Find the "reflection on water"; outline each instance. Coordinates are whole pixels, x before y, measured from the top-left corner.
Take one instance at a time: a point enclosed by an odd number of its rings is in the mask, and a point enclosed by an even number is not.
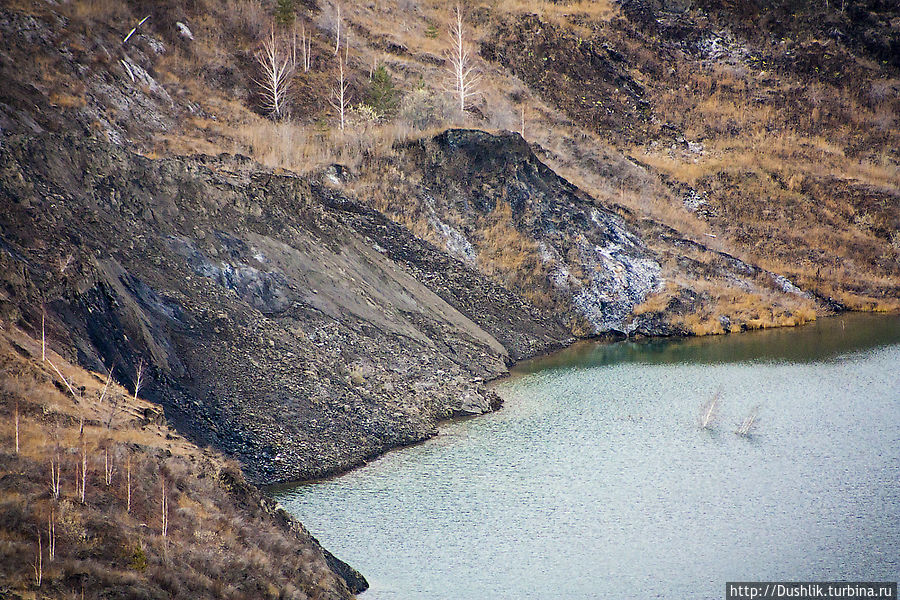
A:
[[[851,316],[827,320],[808,327],[702,339],[583,346],[525,365],[497,388],[507,405],[494,415],[448,424],[436,440],[389,454],[368,466],[335,479],[276,492],[277,497],[330,549],[362,571],[373,585],[363,600],[434,598],[484,599],[557,598],[718,598],[729,580],[897,580],[900,566],[900,317]],[[710,431],[698,428],[699,406],[719,391],[720,411]],[[737,425],[756,406],[760,406],[759,423],[749,438],[734,434]]]
[[[812,362],[828,360],[839,355],[896,343],[900,338],[900,318],[865,314],[850,314],[826,319],[805,327],[762,330],[724,336],[717,338],[652,339],[605,344],[580,343],[550,356],[531,361],[518,368],[517,372],[524,373],[559,367],[573,368],[631,362],[646,364],[675,364],[680,363],[709,364],[756,361],[769,361]]]

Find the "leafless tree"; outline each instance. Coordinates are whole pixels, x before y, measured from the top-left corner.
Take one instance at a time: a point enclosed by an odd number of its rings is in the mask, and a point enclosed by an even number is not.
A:
[[[111,456],[110,451],[108,445],[104,450],[104,476],[105,484],[107,487],[111,485],[113,475],[115,471],[114,460],[114,456]]]
[[[143,371],[144,365],[143,360],[140,360],[137,368],[135,380],[134,401],[136,402],[138,398],[138,394],[143,383]]]
[[[458,3],[455,9],[455,19],[450,28],[451,48],[445,53],[452,82],[451,90],[457,98],[460,111],[464,111],[471,106],[474,100],[480,95],[479,86],[481,77],[474,62],[472,47],[466,39],[461,8]]]
[[[336,8],[336,22],[335,26],[336,36],[335,44],[334,55],[337,56],[340,50],[341,40],[341,25],[342,21],[341,14],[341,7],[339,3]]]
[[[80,468],[80,472],[76,473],[76,490],[82,504],[85,504],[87,472],[87,461],[86,442],[83,433],[81,437],[82,441],[82,447]],[[80,478],[80,484],[79,486],[78,478]]]
[[[338,111],[340,119],[340,129],[342,132],[345,128],[346,116],[350,104],[349,83],[345,76],[345,66],[348,56],[348,49],[345,49],[345,53],[343,61],[339,55],[339,73],[338,86],[332,90],[332,96],[329,101],[332,107]]]
[[[161,527],[161,535],[164,539],[167,537],[168,527],[168,501],[166,493],[165,478],[161,475],[160,477],[162,490],[161,507],[162,516]]]
[[[19,404],[18,399],[16,399],[14,409],[15,440],[15,451],[17,455],[20,449],[19,438]]]
[[[110,406],[106,424],[106,428],[110,429],[113,420],[117,410],[120,398],[118,394],[117,394],[110,398]],[[112,378],[112,374],[115,366],[114,363],[108,372],[107,381],[101,394],[99,401],[101,405],[107,398]]]
[[[76,404],[79,403],[80,398],[80,394],[77,393],[69,381],[53,363],[53,362],[48,359],[46,361],[54,370],[66,386],[72,395],[75,400]]]
[[[58,500],[60,496],[61,482],[61,461],[59,452],[57,448],[56,458],[54,463],[54,458],[52,454],[50,460],[50,487],[53,498]]]
[[[52,562],[55,558],[56,554],[55,521],[53,508],[51,507],[48,519],[48,562]]]
[[[46,359],[46,353],[45,330],[45,310],[42,305],[42,313],[41,334],[42,340],[41,338],[42,359],[43,363]]]
[[[284,49],[284,45],[278,37],[273,26],[268,37],[264,40],[260,49],[256,54],[255,58],[261,72],[260,78],[253,80],[259,88],[263,110],[275,118],[281,118],[286,115],[288,96],[294,72],[294,65],[292,61],[291,53]]]
[[[40,587],[42,582],[42,566],[43,562],[42,557],[43,557],[42,540],[40,530],[38,528],[37,539],[38,544],[37,553],[34,564],[34,578],[36,586]]]
[[[305,25],[301,24],[300,29],[299,45],[300,53],[300,64],[304,72],[308,72],[311,67],[311,47],[312,35],[307,35]],[[292,60],[295,70],[297,63],[297,45],[298,41],[297,32],[297,26],[295,21],[292,33],[292,44],[291,48]]]

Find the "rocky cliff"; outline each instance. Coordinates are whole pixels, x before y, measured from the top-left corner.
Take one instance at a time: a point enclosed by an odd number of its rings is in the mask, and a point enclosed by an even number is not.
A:
[[[430,140],[420,141],[403,149],[403,171],[423,173],[415,198],[449,252],[468,265],[492,269],[513,288],[542,293],[550,306],[578,331],[594,335],[611,332],[630,333],[634,325],[628,322],[633,308],[661,287],[660,267],[654,255],[621,216],[599,203],[552,171],[536,157],[521,135],[509,133],[494,135],[476,131],[450,130]]]
[[[392,447],[419,441],[433,434],[437,420],[492,410],[500,402],[482,383],[502,375],[512,361],[561,346],[572,336],[557,318],[421,240],[379,214],[352,201],[317,180],[268,172],[238,156],[150,160],[105,143],[66,136],[7,137],[1,152],[3,318],[36,332],[44,309],[52,347],[99,372],[115,363],[119,380],[132,388],[140,363],[149,366],[145,395],[165,406],[167,416],[197,440],[212,444],[239,459],[256,482],[313,478],[349,468]]]

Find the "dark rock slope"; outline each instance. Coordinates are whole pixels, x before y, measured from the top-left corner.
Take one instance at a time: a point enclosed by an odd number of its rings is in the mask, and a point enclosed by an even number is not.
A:
[[[557,315],[575,335],[628,334],[636,329],[630,318],[633,308],[661,287],[660,267],[654,254],[621,215],[609,209],[549,169],[520,135],[507,132],[495,134],[475,130],[451,129],[433,138],[412,142],[397,148],[397,158],[377,159],[363,166],[362,179],[378,182],[374,191],[363,187],[359,197],[366,202],[387,184],[403,190],[404,202],[383,201],[373,204],[402,222],[412,222],[417,231],[430,238],[461,263],[526,296],[533,303]]]
[[[151,160],[103,142],[62,135],[6,136],[0,151],[0,317],[39,335],[43,306],[49,343],[93,370],[114,365],[114,377],[131,389],[140,364],[148,376],[142,394],[162,404],[182,431],[239,459],[255,482],[312,478],[348,468],[392,448],[432,436],[437,420],[492,410],[499,401],[482,383],[505,373],[511,361],[559,347],[570,335],[562,323],[507,289],[417,238],[378,213],[354,203],[319,181],[267,172],[242,157]]]
[[[446,246],[464,261],[468,258],[464,249],[470,238],[476,253],[502,254],[502,248],[493,247],[504,243],[503,235],[496,239],[484,234],[497,224],[490,219],[506,212],[509,227],[528,241],[529,245],[517,252],[534,253],[534,279],[527,284],[545,289],[547,295],[558,300],[556,309],[572,322],[586,321],[585,333],[598,334],[613,331],[628,333],[631,310],[661,286],[660,267],[653,254],[622,217],[600,205],[592,198],[552,171],[536,157],[525,140],[513,132],[496,135],[474,130],[449,130],[435,138],[410,145],[405,155],[409,163],[404,170],[423,173],[421,193],[432,223],[446,239]],[[509,271],[508,277],[522,276],[523,272],[519,264],[501,265],[497,268]],[[458,226],[458,231],[439,220],[444,219]]]

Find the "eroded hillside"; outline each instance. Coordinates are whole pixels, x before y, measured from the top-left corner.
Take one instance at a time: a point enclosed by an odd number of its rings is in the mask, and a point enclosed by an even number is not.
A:
[[[390,448],[430,436],[438,419],[490,410],[495,403],[481,382],[502,375],[510,362],[558,347],[574,335],[708,333],[799,323],[843,305],[890,308],[897,298],[895,65],[888,60],[895,33],[890,9],[857,3],[829,20],[839,29],[817,54],[815,7],[741,12],[684,3],[676,9],[646,2],[542,4],[532,10],[511,2],[474,4],[465,12],[483,81],[480,97],[466,114],[454,111],[444,92],[447,6],[441,2],[352,4],[294,4],[290,28],[307,38],[311,68],[296,77],[289,119],[277,123],[260,116],[253,56],[273,20],[273,6],[254,0],[236,5],[86,1],[55,7],[25,0],[2,7],[4,89],[2,93],[5,318],[33,331],[46,310],[55,347],[94,369],[118,361],[123,384],[131,382],[142,360],[151,365],[149,391],[189,433],[240,458],[256,481],[311,477],[346,468]],[[341,39],[354,104],[346,131],[336,130],[330,96]],[[454,122],[483,129],[516,128],[520,133],[438,132]],[[237,150],[252,156],[175,158],[174,153]],[[772,36],[755,34],[746,23],[768,15]],[[378,65],[381,99],[372,100]]]
[[[348,468],[386,450],[431,436],[438,419],[490,411],[498,401],[481,383],[502,375],[511,361],[561,346],[570,335],[550,314],[536,309],[511,291],[459,263],[380,215],[309,179],[271,173],[235,157],[149,160],[107,144],[69,137],[7,138],[0,154],[7,205],[4,226],[6,295],[2,305],[6,322],[38,323],[40,306],[48,313],[53,346],[97,371],[116,362],[120,381],[133,387],[139,362],[148,362],[147,396],[163,404],[169,416],[186,432],[239,458],[257,482],[312,478]]]
[[[899,15],[893,4],[871,0],[840,2],[476,1],[463,6],[463,23],[480,85],[464,112],[447,91],[452,4],[438,0],[288,1],[73,0],[65,3],[13,0],[0,6],[0,322],[4,331],[3,414],[21,413],[27,452],[9,454],[13,431],[4,428],[3,511],[9,526],[4,542],[15,590],[35,587],[22,573],[30,557],[29,527],[42,527],[51,503],[41,479],[45,454],[59,448],[67,470],[75,469],[74,418],[84,415],[92,449],[141,449],[147,487],[170,477],[174,526],[203,533],[215,521],[226,536],[215,563],[188,538],[170,555],[158,535],[135,547],[142,522],[125,517],[104,533],[122,503],[121,489],[92,483],[95,500],[65,507],[67,518],[84,520],[84,529],[61,529],[65,545],[41,590],[61,597],[110,571],[148,594],[343,598],[364,585],[295,524],[273,529],[274,513],[214,456],[202,452],[156,420],[126,419],[112,434],[99,416],[112,405],[92,401],[99,379],[74,367],[112,374],[122,390],[158,404],[181,435],[234,457],[254,483],[313,478],[348,469],[395,447],[433,436],[440,420],[495,410],[500,400],[485,386],[515,361],[553,350],[581,336],[706,334],[801,323],[843,308],[889,310],[900,308]],[[264,114],[257,57],[267,34],[293,44],[296,72],[281,118]],[[67,375],[88,382],[68,390],[62,373],[51,374],[33,347],[42,336]],[[235,565],[253,576],[218,587],[206,572]],[[238,513],[268,537],[257,541],[235,521]],[[347,103],[341,120],[337,93],[343,70]],[[249,553],[244,543],[257,543],[279,558]],[[164,574],[175,565],[186,574],[179,583]],[[119,585],[107,578],[89,593]],[[78,539],[95,553],[78,555]],[[279,574],[265,586],[263,572]]]
[[[312,477],[347,468],[392,447],[422,440],[443,417],[487,411],[497,404],[482,382],[503,374],[509,362],[555,348],[578,335],[714,333],[801,323],[840,307],[888,309],[898,305],[897,65],[891,59],[899,25],[894,10],[876,2],[847,2],[840,13],[833,7],[748,4],[742,9],[685,2],[470,3],[463,12],[482,86],[472,106],[460,113],[446,94],[449,5],[443,2],[318,3],[294,3],[287,18],[263,0],[244,0],[235,4],[84,0],[59,5],[19,0],[0,7],[3,88],[1,94],[3,317],[33,333],[46,312],[53,348],[92,368],[119,363],[121,383],[131,386],[139,364],[149,364],[148,396],[162,403],[182,430],[239,458],[256,481]],[[269,31],[309,40],[309,65],[294,78],[288,118],[275,121],[262,115],[254,54]],[[346,61],[349,115],[340,130],[332,95],[341,61]]]

